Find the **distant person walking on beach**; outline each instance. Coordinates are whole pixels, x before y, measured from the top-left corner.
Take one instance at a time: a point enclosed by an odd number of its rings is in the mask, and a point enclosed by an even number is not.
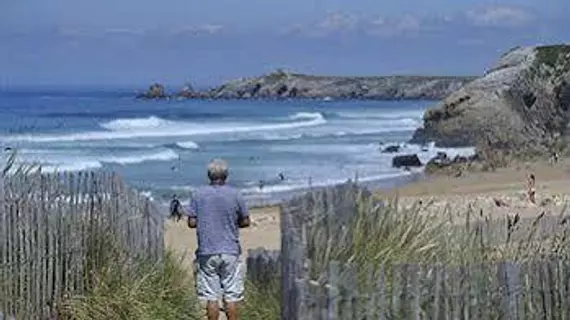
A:
[[[536,204],[536,182],[535,175],[531,173],[531,174],[528,175],[527,180],[527,193],[529,201],[533,204]]]
[[[176,221],[179,221],[182,217],[182,207],[180,202],[178,199],[176,193],[172,198],[170,205],[170,216],[172,219],[176,219]]]
[[[228,174],[228,167],[226,162],[216,158],[208,166],[207,174],[210,181],[209,185],[200,188],[195,192],[191,201],[188,218],[188,227],[197,229],[198,248],[196,252],[196,282],[198,298],[207,303],[207,315],[209,320],[219,320],[219,301],[221,297],[225,305],[225,311],[228,320],[238,320],[238,303],[244,299],[244,266],[241,257],[241,248],[239,238],[239,228],[247,228],[250,224],[248,209],[243,198],[238,190],[226,185]]]

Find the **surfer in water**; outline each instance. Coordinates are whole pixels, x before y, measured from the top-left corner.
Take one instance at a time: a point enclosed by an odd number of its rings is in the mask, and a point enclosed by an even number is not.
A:
[[[282,181],[286,180],[285,179],[285,177],[283,173],[282,172],[278,174],[279,179]]]
[[[262,191],[264,187],[265,184],[263,180],[259,180],[259,184],[258,187],[259,185],[259,190]]]

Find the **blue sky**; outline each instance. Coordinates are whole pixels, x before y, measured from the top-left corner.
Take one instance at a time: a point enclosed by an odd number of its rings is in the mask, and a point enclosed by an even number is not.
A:
[[[353,75],[409,74],[481,74],[501,53],[516,45],[565,42],[570,40],[570,26],[565,18],[570,15],[570,2],[566,0],[508,0],[489,2],[470,0],[407,0],[391,1],[369,0],[241,0],[166,0],[162,1],[136,0],[26,0],[0,2],[0,85],[105,85],[138,86],[157,81],[176,86],[188,81],[201,85],[215,84],[235,77],[256,75],[279,67],[306,73]]]

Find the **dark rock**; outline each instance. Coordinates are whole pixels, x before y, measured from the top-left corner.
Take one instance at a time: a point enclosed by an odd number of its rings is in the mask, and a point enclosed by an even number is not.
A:
[[[297,87],[293,87],[289,92],[289,97],[294,98],[298,96],[298,93],[299,91]]]
[[[286,84],[282,84],[284,85],[280,86],[276,93],[276,95],[280,97],[284,95],[288,90],[288,86]]]
[[[392,167],[398,168],[405,167],[419,167],[423,166],[419,158],[416,154],[407,154],[409,155],[405,155],[395,156],[392,160]]]
[[[165,88],[162,84],[156,83],[152,85],[151,85],[148,90],[144,93],[138,96],[138,98],[147,99],[160,99],[167,98],[167,96]]]
[[[385,153],[396,153],[400,151],[401,147],[398,145],[390,145],[386,147],[380,152]]]
[[[263,86],[259,83],[256,83],[251,92],[251,95],[252,97],[257,95],[258,94],[262,87]]]
[[[188,83],[184,85],[184,86],[178,94],[178,97],[187,98],[194,98],[198,97],[198,94],[191,84]]]
[[[478,165],[478,159],[477,155],[469,156],[471,157],[459,156],[459,155],[452,159],[453,158],[448,157],[446,153],[442,152],[438,152],[438,154],[427,162],[425,168],[425,173],[430,175],[439,174],[458,176],[462,175],[463,171],[470,170],[474,168],[481,168]]]

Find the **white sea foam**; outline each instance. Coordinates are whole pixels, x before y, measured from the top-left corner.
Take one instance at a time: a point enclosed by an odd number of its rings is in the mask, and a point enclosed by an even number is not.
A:
[[[168,126],[178,125],[178,123],[174,121],[165,120],[155,116],[151,116],[144,118],[122,119],[118,119],[107,122],[100,124],[101,127],[112,131],[137,130],[144,130],[148,129],[170,127]]]
[[[148,161],[167,161],[176,159],[180,156],[177,153],[170,149],[165,149],[167,150],[156,151],[148,153],[143,153],[135,155],[102,157],[101,156],[100,161],[102,162],[122,164],[136,164]]]
[[[294,181],[284,184],[270,185],[264,186],[261,190],[259,186],[241,189],[243,193],[248,195],[255,194],[261,194],[282,193],[305,189],[312,187],[321,187],[340,184],[346,182],[349,178],[342,179],[333,179],[309,181],[308,179],[304,181]],[[398,172],[367,176],[358,178],[358,182],[369,182],[394,178],[409,175],[414,173],[414,171],[406,171],[402,172]],[[350,178],[353,179],[354,181],[354,176]]]
[[[331,121],[328,126],[315,128],[297,128],[293,130],[280,133],[276,132],[253,132],[232,137],[226,141],[260,140],[261,141],[279,141],[298,140],[310,138],[340,137],[354,135],[362,135],[381,134],[391,132],[409,132],[414,130],[420,126],[422,122],[418,119],[408,118],[392,120],[383,119],[363,120],[350,119],[342,121],[342,123],[334,123]]]
[[[149,161],[168,161],[177,159],[179,155],[171,149],[153,150],[118,156],[96,156],[83,153],[78,150],[67,151],[55,150],[23,149],[21,153],[24,163],[33,164],[40,164],[43,171],[52,171],[56,170],[65,171],[77,171],[95,169],[101,168],[104,163],[114,163],[124,165],[137,164]]]
[[[257,124],[236,126],[225,124],[209,125],[187,122],[178,122],[164,126],[160,122],[168,120],[146,118],[140,119],[119,119],[109,122],[100,125],[111,131],[99,131],[76,133],[61,135],[50,135],[46,134],[38,135],[17,135],[4,137],[0,140],[7,142],[19,141],[36,142],[86,141],[95,140],[130,139],[135,138],[176,137],[225,133],[239,133],[259,131],[265,131],[282,130],[305,127],[318,126],[326,123],[326,119],[319,113],[315,113],[312,118],[307,116],[304,121],[296,121],[283,123],[267,124]],[[158,125],[153,127],[142,127],[144,123]]]
[[[407,118],[418,119],[422,119],[425,110],[380,110],[374,110],[352,111],[343,111],[335,112],[336,115],[341,118],[354,119],[369,119],[373,118],[386,119],[403,119]]]
[[[41,167],[43,172],[67,171],[82,171],[89,170],[98,169],[102,167],[102,163],[98,161],[92,160],[85,160],[83,161],[74,162],[60,163],[52,163],[42,164]]]
[[[292,115],[288,118],[292,120],[311,119],[318,119],[316,118],[324,119],[324,118],[323,114],[316,112],[317,113],[311,112],[299,112]]]
[[[183,149],[188,149],[192,150],[199,149],[200,147],[196,142],[192,141],[183,141],[181,142],[176,142],[175,145],[180,148]]]

